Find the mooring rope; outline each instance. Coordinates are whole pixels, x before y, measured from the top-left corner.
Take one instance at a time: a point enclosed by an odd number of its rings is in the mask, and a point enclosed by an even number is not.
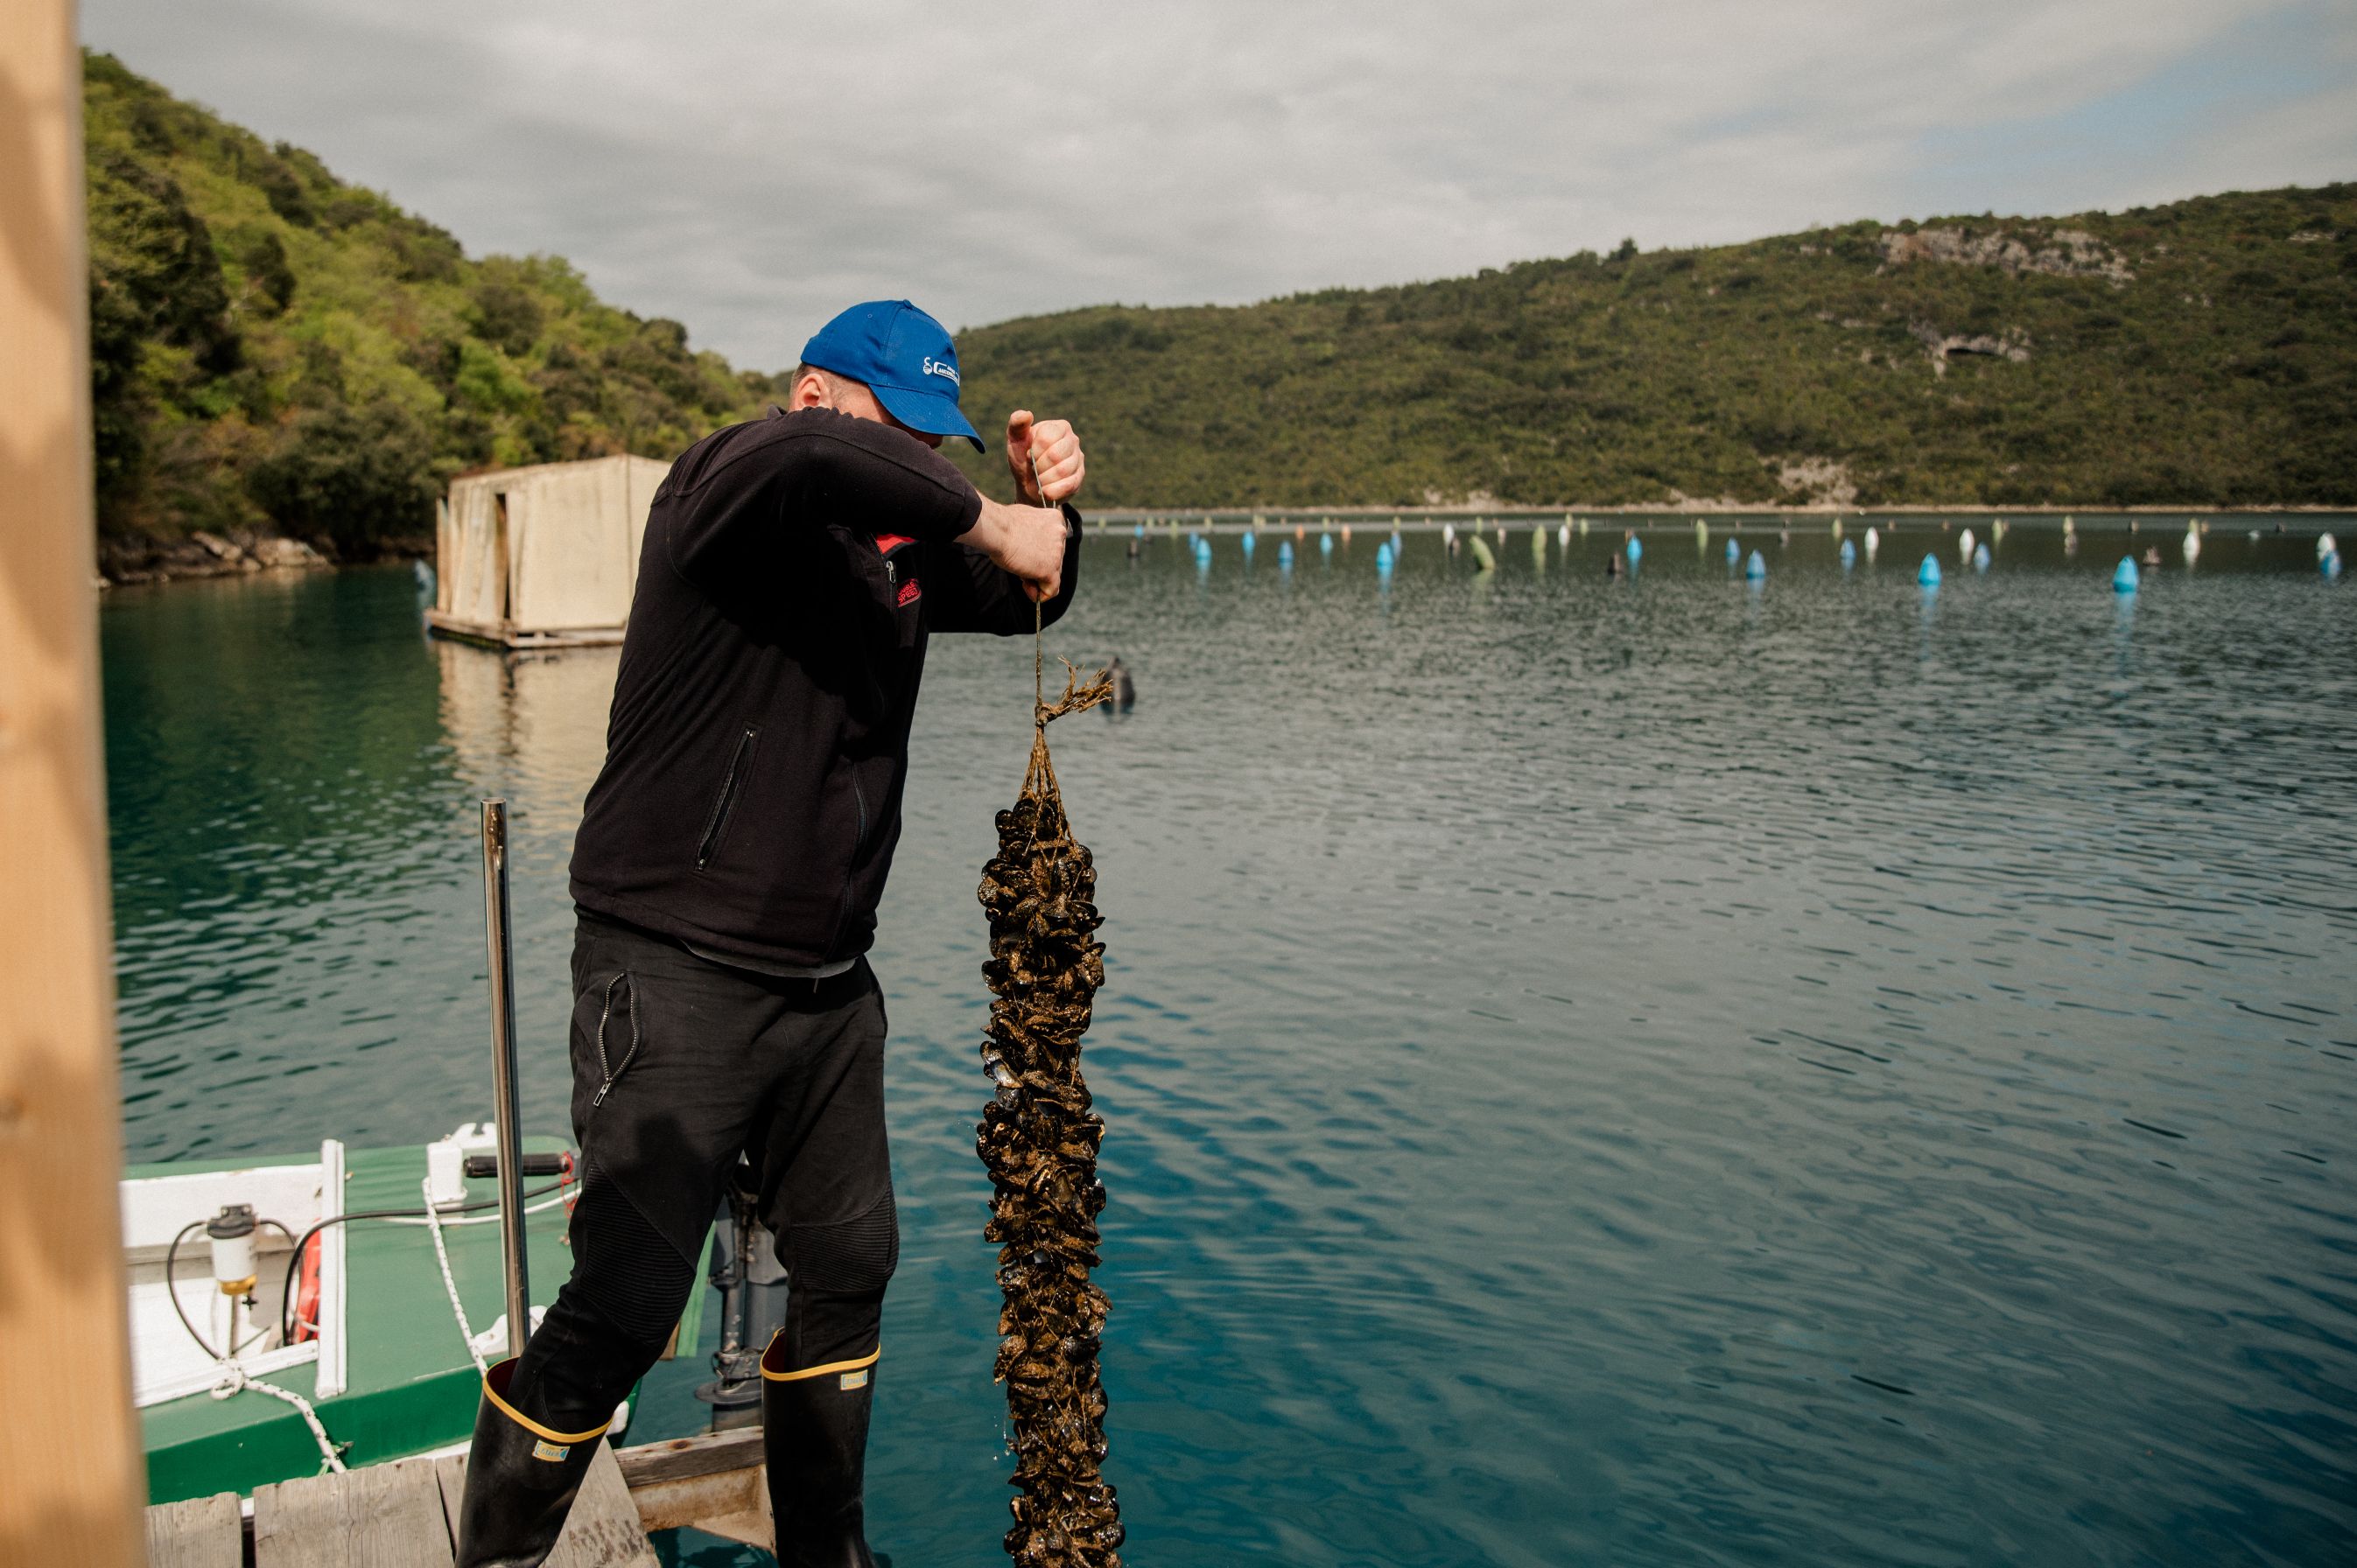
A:
[[[488,1375],[488,1363],[476,1344],[475,1337],[457,1289],[443,1234],[442,1224],[435,1203],[432,1182],[429,1177],[422,1185],[425,1198],[425,1215],[446,1291],[469,1357],[480,1375]],[[515,1337],[511,1325],[511,1338]]]
[[[347,1473],[339,1447],[331,1441],[312,1403],[303,1396],[252,1376],[238,1361],[227,1360],[221,1362],[225,1377],[210,1391],[211,1398],[223,1401],[247,1389],[274,1397],[291,1404],[306,1423],[319,1447],[327,1471],[337,1474]]]

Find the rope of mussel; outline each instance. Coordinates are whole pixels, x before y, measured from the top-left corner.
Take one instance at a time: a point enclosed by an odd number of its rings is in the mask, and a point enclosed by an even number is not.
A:
[[[1085,681],[1071,664],[1063,697],[1052,705],[1044,697],[1044,611],[1035,599],[1035,739],[1022,789],[1014,806],[997,815],[998,849],[985,869],[978,896],[990,919],[991,955],[983,971],[995,997],[981,1054],[996,1089],[977,1129],[977,1151],[993,1180],[992,1217],[984,1236],[999,1246],[997,1274],[1004,1298],[995,1377],[1006,1385],[1017,1490],[1004,1548],[1018,1568],[1119,1568],[1123,1536],[1114,1488],[1102,1477],[1106,1403],[1096,1360],[1109,1301],[1088,1275],[1098,1261],[1096,1217],[1106,1199],[1095,1165],[1103,1130],[1080,1071],[1080,1047],[1103,973],[1091,853],[1072,838],[1044,736],[1050,719],[1108,701],[1113,688],[1104,671]]]

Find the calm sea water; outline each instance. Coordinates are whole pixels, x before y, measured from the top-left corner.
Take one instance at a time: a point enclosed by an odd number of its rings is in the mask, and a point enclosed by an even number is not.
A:
[[[2173,530],[2143,532],[2169,558],[2133,598],[2109,591],[2122,535],[2010,532],[1985,576],[1958,563],[1955,536],[1919,522],[1847,574],[1823,529],[1748,531],[1770,574],[1753,588],[1688,532],[1653,529],[1634,580],[1602,575],[1618,537],[1507,539],[1493,574],[1415,533],[1387,585],[1369,530],[1332,554],[1221,537],[1206,572],[1173,540],[1092,542],[1081,602],[1049,650],[1134,667],[1136,711],[1065,720],[1051,734],[1074,822],[1098,854],[1110,960],[1085,1065],[1104,1115],[1112,1459],[1136,1564],[2340,1563],[2357,1561],[2357,588],[2319,579],[2310,542],[2217,526],[2189,569]],[[564,1131],[568,844],[601,752],[611,652],[522,662],[424,639],[406,568],[121,592],[103,612],[127,1141],[135,1159],[424,1140],[489,1110],[475,800],[515,802],[524,1099],[533,1130]],[[891,1129],[904,1229],[871,1465],[872,1537],[906,1567],[1003,1562],[1003,1403],[989,1379],[996,1301],[976,1157],[984,928],[972,891],[1028,749],[1028,641],[938,639],[918,730],[906,833],[876,956],[891,1007]],[[696,1364],[658,1369],[634,1436],[691,1430]],[[1934,596],[1913,582],[1927,550],[1949,569]]]

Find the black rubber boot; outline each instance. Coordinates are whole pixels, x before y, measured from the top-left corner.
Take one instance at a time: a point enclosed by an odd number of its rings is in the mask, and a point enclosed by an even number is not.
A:
[[[576,1492],[607,1428],[605,1424],[585,1433],[564,1434],[529,1418],[509,1403],[505,1395],[518,1361],[511,1358],[489,1368],[467,1467],[457,1547],[457,1568],[538,1568],[556,1544]]]
[[[878,1561],[864,1540],[864,1458],[879,1348],[865,1357],[796,1369],[785,1365],[782,1336],[773,1338],[762,1359],[764,1444],[777,1555],[782,1568],[877,1568]]]

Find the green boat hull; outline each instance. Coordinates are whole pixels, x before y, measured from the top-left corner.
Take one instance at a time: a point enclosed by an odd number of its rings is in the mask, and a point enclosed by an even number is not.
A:
[[[346,1225],[346,1388],[339,1395],[314,1402],[317,1416],[348,1466],[373,1464],[450,1447],[467,1441],[474,1423],[480,1384],[449,1303],[427,1228],[355,1219]],[[220,1400],[201,1391],[142,1410],[150,1502],[160,1503],[230,1491],[249,1494],[258,1486],[317,1474],[325,1466],[319,1444],[294,1405],[249,1388]],[[343,1210],[419,1209],[426,1165],[422,1145],[404,1148],[347,1151]],[[472,1326],[479,1333],[499,1319],[505,1293],[497,1224],[445,1226],[452,1275]],[[527,1216],[527,1258],[533,1304],[545,1306],[571,1271],[565,1205]],[[130,1179],[274,1164],[267,1156],[133,1167]],[[309,1399],[315,1369],[304,1365],[264,1380]],[[526,1153],[562,1153],[568,1145],[557,1138],[526,1138]],[[683,1320],[680,1351],[691,1354],[697,1312]]]

